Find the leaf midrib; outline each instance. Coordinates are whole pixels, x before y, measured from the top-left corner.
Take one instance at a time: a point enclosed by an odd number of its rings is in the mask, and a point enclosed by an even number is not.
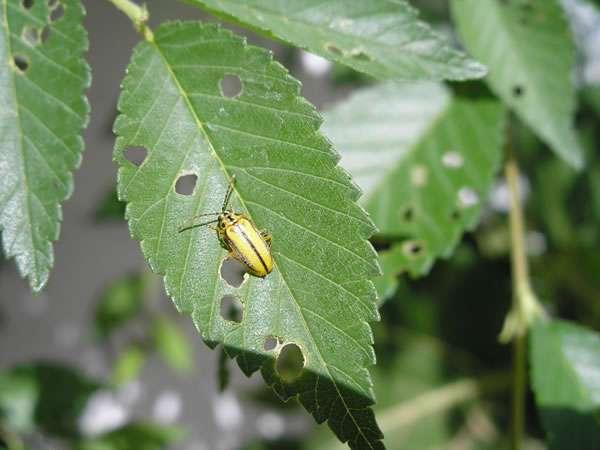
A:
[[[342,402],[348,415],[351,417],[356,429],[363,438],[365,442],[369,443],[370,448],[374,448],[357,422],[352,411],[348,406],[337,385],[335,378],[330,371],[329,366],[325,360],[317,343],[313,337],[303,312],[296,298],[293,294],[275,259],[273,264],[277,267],[277,271],[289,294],[297,308],[302,318],[303,324],[307,334],[311,339],[321,361],[328,373],[331,381],[335,387],[339,398]],[[219,163],[225,174],[228,174],[225,165],[218,155],[203,125],[191,104],[190,100],[163,53],[154,40],[150,42],[159,55],[169,74],[175,83],[180,94],[183,98],[193,118],[204,137],[214,157]],[[239,194],[233,185],[232,189],[236,194],[238,199],[246,211],[248,211],[244,199]],[[344,290],[342,286],[334,282],[337,285]]]

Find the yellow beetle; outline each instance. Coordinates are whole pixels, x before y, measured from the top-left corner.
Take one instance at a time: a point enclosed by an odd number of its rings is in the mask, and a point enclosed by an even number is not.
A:
[[[259,231],[251,220],[243,214],[236,214],[233,208],[226,210],[227,203],[235,177],[234,173],[229,183],[220,213],[208,213],[195,216],[187,220],[179,227],[179,232],[189,222],[201,217],[217,215],[218,223],[217,227],[207,224],[209,228],[217,231],[220,239],[229,251],[227,257],[241,262],[247,269],[250,274],[260,277],[264,277],[273,270],[273,260],[270,249],[273,237],[264,229]]]

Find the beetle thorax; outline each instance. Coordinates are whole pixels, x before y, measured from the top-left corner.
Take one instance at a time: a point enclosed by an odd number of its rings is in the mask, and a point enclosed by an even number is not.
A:
[[[219,224],[219,228],[224,229],[230,226],[234,225],[239,221],[240,215],[234,213],[230,211],[223,211],[218,217]]]

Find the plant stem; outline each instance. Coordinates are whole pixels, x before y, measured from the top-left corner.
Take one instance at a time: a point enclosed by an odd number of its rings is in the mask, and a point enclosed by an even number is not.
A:
[[[527,360],[526,355],[526,334],[529,327],[537,317],[544,316],[543,311],[531,287],[525,241],[525,228],[518,186],[519,170],[513,140],[513,117],[509,114],[507,121],[507,137],[505,171],[506,179],[511,195],[509,218],[511,241],[511,258],[513,293],[513,303],[511,309],[506,318],[503,329],[499,337],[501,342],[507,342],[513,339],[513,381],[510,449],[519,450],[523,432],[526,385],[527,380],[526,373]]]
[[[149,15],[148,11],[145,4],[141,7],[130,0],[108,0],[112,3],[120,10],[127,15],[137,28],[144,39],[150,42],[153,42],[153,33],[146,25]]]

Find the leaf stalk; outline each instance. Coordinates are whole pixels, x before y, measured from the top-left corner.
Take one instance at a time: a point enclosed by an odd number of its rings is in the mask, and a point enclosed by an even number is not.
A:
[[[120,10],[127,15],[144,39],[150,42],[153,42],[153,34],[149,27],[146,24],[149,18],[149,13],[145,3],[140,6],[134,3],[130,0],[108,0],[112,3]]]
[[[506,180],[510,193],[509,223],[511,240],[511,260],[513,291],[512,307],[506,317],[504,325],[499,337],[500,342],[513,341],[513,377],[510,450],[519,450],[524,426],[526,385],[527,381],[526,370],[527,362],[526,357],[526,333],[537,317],[546,317],[544,312],[531,286],[526,250],[525,233],[525,226],[519,192],[519,169],[514,146],[513,133],[513,116],[509,113],[507,120],[507,131],[505,173]]]

